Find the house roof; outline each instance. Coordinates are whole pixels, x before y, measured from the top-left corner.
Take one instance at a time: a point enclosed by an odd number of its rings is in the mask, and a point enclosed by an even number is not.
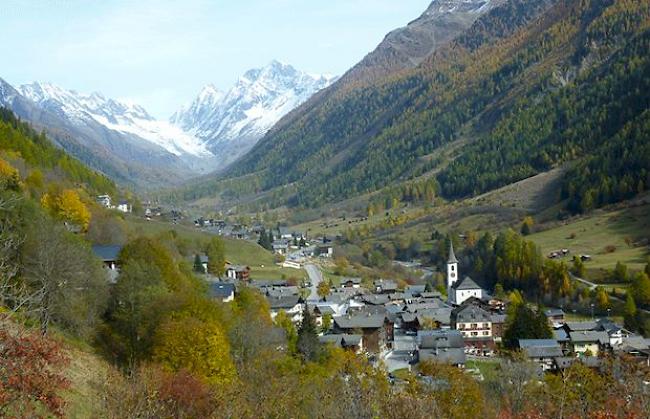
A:
[[[569,333],[569,335],[572,343],[584,343],[597,342],[601,344],[605,344],[609,342],[609,337],[607,333],[603,331],[583,331],[573,332],[573,331]]]
[[[336,346],[346,347],[353,346],[359,346],[362,341],[362,335],[356,334],[332,334],[328,335],[319,336],[319,342],[326,344],[333,344]]]
[[[334,317],[334,323],[341,329],[356,329],[354,328],[366,329],[379,328],[383,326],[386,319],[385,313],[378,313],[374,314],[368,313],[361,313],[361,314],[342,316],[338,316]]]
[[[449,256],[448,259],[447,264],[458,263],[458,261],[455,255],[453,247],[453,242],[450,242]]]
[[[442,308],[426,309],[422,310],[418,310],[416,314],[420,324],[427,320],[433,320],[438,322],[444,325],[449,325],[451,322],[451,315],[452,309],[444,307]]]
[[[93,245],[92,249],[96,256],[105,262],[113,262],[118,260],[119,254],[123,247],[124,246],[118,245]]]
[[[564,355],[563,354],[559,344],[555,339],[518,339],[519,346],[529,358],[551,358]]]
[[[381,279],[375,281],[374,284],[375,287],[379,288],[383,291],[392,291],[396,290],[398,286],[396,282],[392,280],[387,280]]]
[[[266,297],[269,303],[271,309],[288,309],[294,307],[302,301],[299,295],[285,295],[287,296],[272,297],[268,296]]]
[[[565,329],[563,328],[553,329],[553,334],[555,339],[560,342],[566,342],[570,340],[569,336]]]
[[[348,277],[341,279],[340,283],[343,284],[350,282],[353,284],[361,284],[362,280],[361,278],[355,277]]]
[[[466,290],[481,289],[481,287],[473,280],[468,276],[466,276],[462,281],[458,281],[451,287],[457,290]]]
[[[470,304],[459,307],[456,311],[456,322],[468,323],[469,322],[491,322],[491,316],[489,312],[479,306],[475,304]]]
[[[492,313],[491,315],[491,319],[492,323],[505,323],[506,319],[507,316],[504,314],[500,314]]]
[[[420,295],[425,292],[426,286],[427,285],[408,285],[405,289],[405,293],[408,293],[414,295]]]
[[[363,295],[362,298],[363,301],[369,304],[376,305],[381,305],[385,304],[389,302],[389,299],[388,295],[384,294],[370,294],[366,295]]]
[[[420,361],[433,361],[437,363],[442,363],[452,365],[461,365],[466,363],[466,355],[463,348],[444,348],[442,349],[422,349],[418,351]]]
[[[209,259],[207,255],[199,255],[200,262],[203,263],[208,263],[209,261]]]
[[[563,310],[558,308],[553,308],[555,309],[549,309],[545,311],[545,315],[548,317],[564,316],[564,314],[565,314]]]
[[[581,322],[566,322],[565,324],[566,326],[570,332],[581,331],[591,331],[596,330],[598,326],[596,322],[594,321],[583,321]]]
[[[518,339],[519,347],[523,349],[533,347],[560,347],[557,341],[553,339]]]
[[[211,297],[216,298],[225,298],[229,297],[234,294],[235,290],[235,286],[233,283],[221,282],[213,282],[209,284],[208,290]]]
[[[464,348],[464,343],[462,333],[457,330],[428,330],[424,331],[418,331],[417,338],[418,345],[420,349],[450,348]]]

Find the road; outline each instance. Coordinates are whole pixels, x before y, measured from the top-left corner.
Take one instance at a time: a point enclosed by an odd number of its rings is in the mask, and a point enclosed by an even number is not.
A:
[[[313,264],[306,264],[305,269],[308,275],[311,284],[310,289],[310,294],[307,301],[311,302],[318,301],[319,297],[317,291],[318,285],[323,281],[323,277],[319,267]]]

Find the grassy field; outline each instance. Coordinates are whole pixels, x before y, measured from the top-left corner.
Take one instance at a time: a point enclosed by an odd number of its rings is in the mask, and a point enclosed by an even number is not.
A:
[[[648,245],[638,245],[639,241],[650,236],[650,205],[644,205],[636,207],[623,209],[611,212],[597,211],[591,215],[551,229],[527,236],[541,247],[544,254],[567,247],[573,255],[587,254],[592,256],[592,261],[586,263],[589,274],[597,278],[602,275],[599,271],[613,268],[618,260],[626,264],[630,270],[640,270],[644,268],[650,254]]]
[[[497,378],[500,366],[499,361],[491,360],[481,360],[471,359],[466,361],[465,369],[478,369],[485,380],[493,380]]]
[[[233,264],[250,266],[251,270],[251,278],[256,279],[267,279],[271,280],[294,277],[298,279],[306,278],[307,276],[304,270],[300,270],[288,268],[282,268],[274,263],[274,255],[254,242],[228,238],[224,238],[226,260]],[[199,243],[204,241],[213,236],[190,226],[179,224],[174,224],[152,220],[148,221],[142,218],[134,217],[127,217],[127,223],[132,231],[138,235],[153,236],[172,230],[176,232],[182,238]]]

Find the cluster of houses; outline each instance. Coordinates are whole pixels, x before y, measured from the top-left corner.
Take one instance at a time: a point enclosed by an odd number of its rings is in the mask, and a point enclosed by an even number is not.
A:
[[[104,195],[100,195],[95,198],[96,202],[100,205],[108,209],[115,209],[121,212],[126,213],[132,213],[132,205],[126,200],[121,200],[115,205],[112,201],[111,197],[105,193]]]
[[[564,320],[564,313],[559,308],[545,312],[553,327],[553,339],[519,339],[519,346],[525,356],[530,360],[538,363],[543,371],[558,371],[568,367],[575,362],[582,362],[589,366],[598,367],[601,361],[601,355],[608,354],[625,355],[650,365],[650,339],[645,339],[626,330],[609,319],[601,319],[573,322]]]

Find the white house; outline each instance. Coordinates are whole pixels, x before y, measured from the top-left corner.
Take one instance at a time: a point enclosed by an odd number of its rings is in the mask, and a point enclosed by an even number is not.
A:
[[[96,202],[102,206],[106,208],[110,208],[112,207],[111,203],[111,199],[109,195],[100,195],[96,197]]]
[[[121,200],[117,207],[117,210],[122,212],[124,213],[128,213],[132,212],[132,206],[128,201],[124,200]]]

